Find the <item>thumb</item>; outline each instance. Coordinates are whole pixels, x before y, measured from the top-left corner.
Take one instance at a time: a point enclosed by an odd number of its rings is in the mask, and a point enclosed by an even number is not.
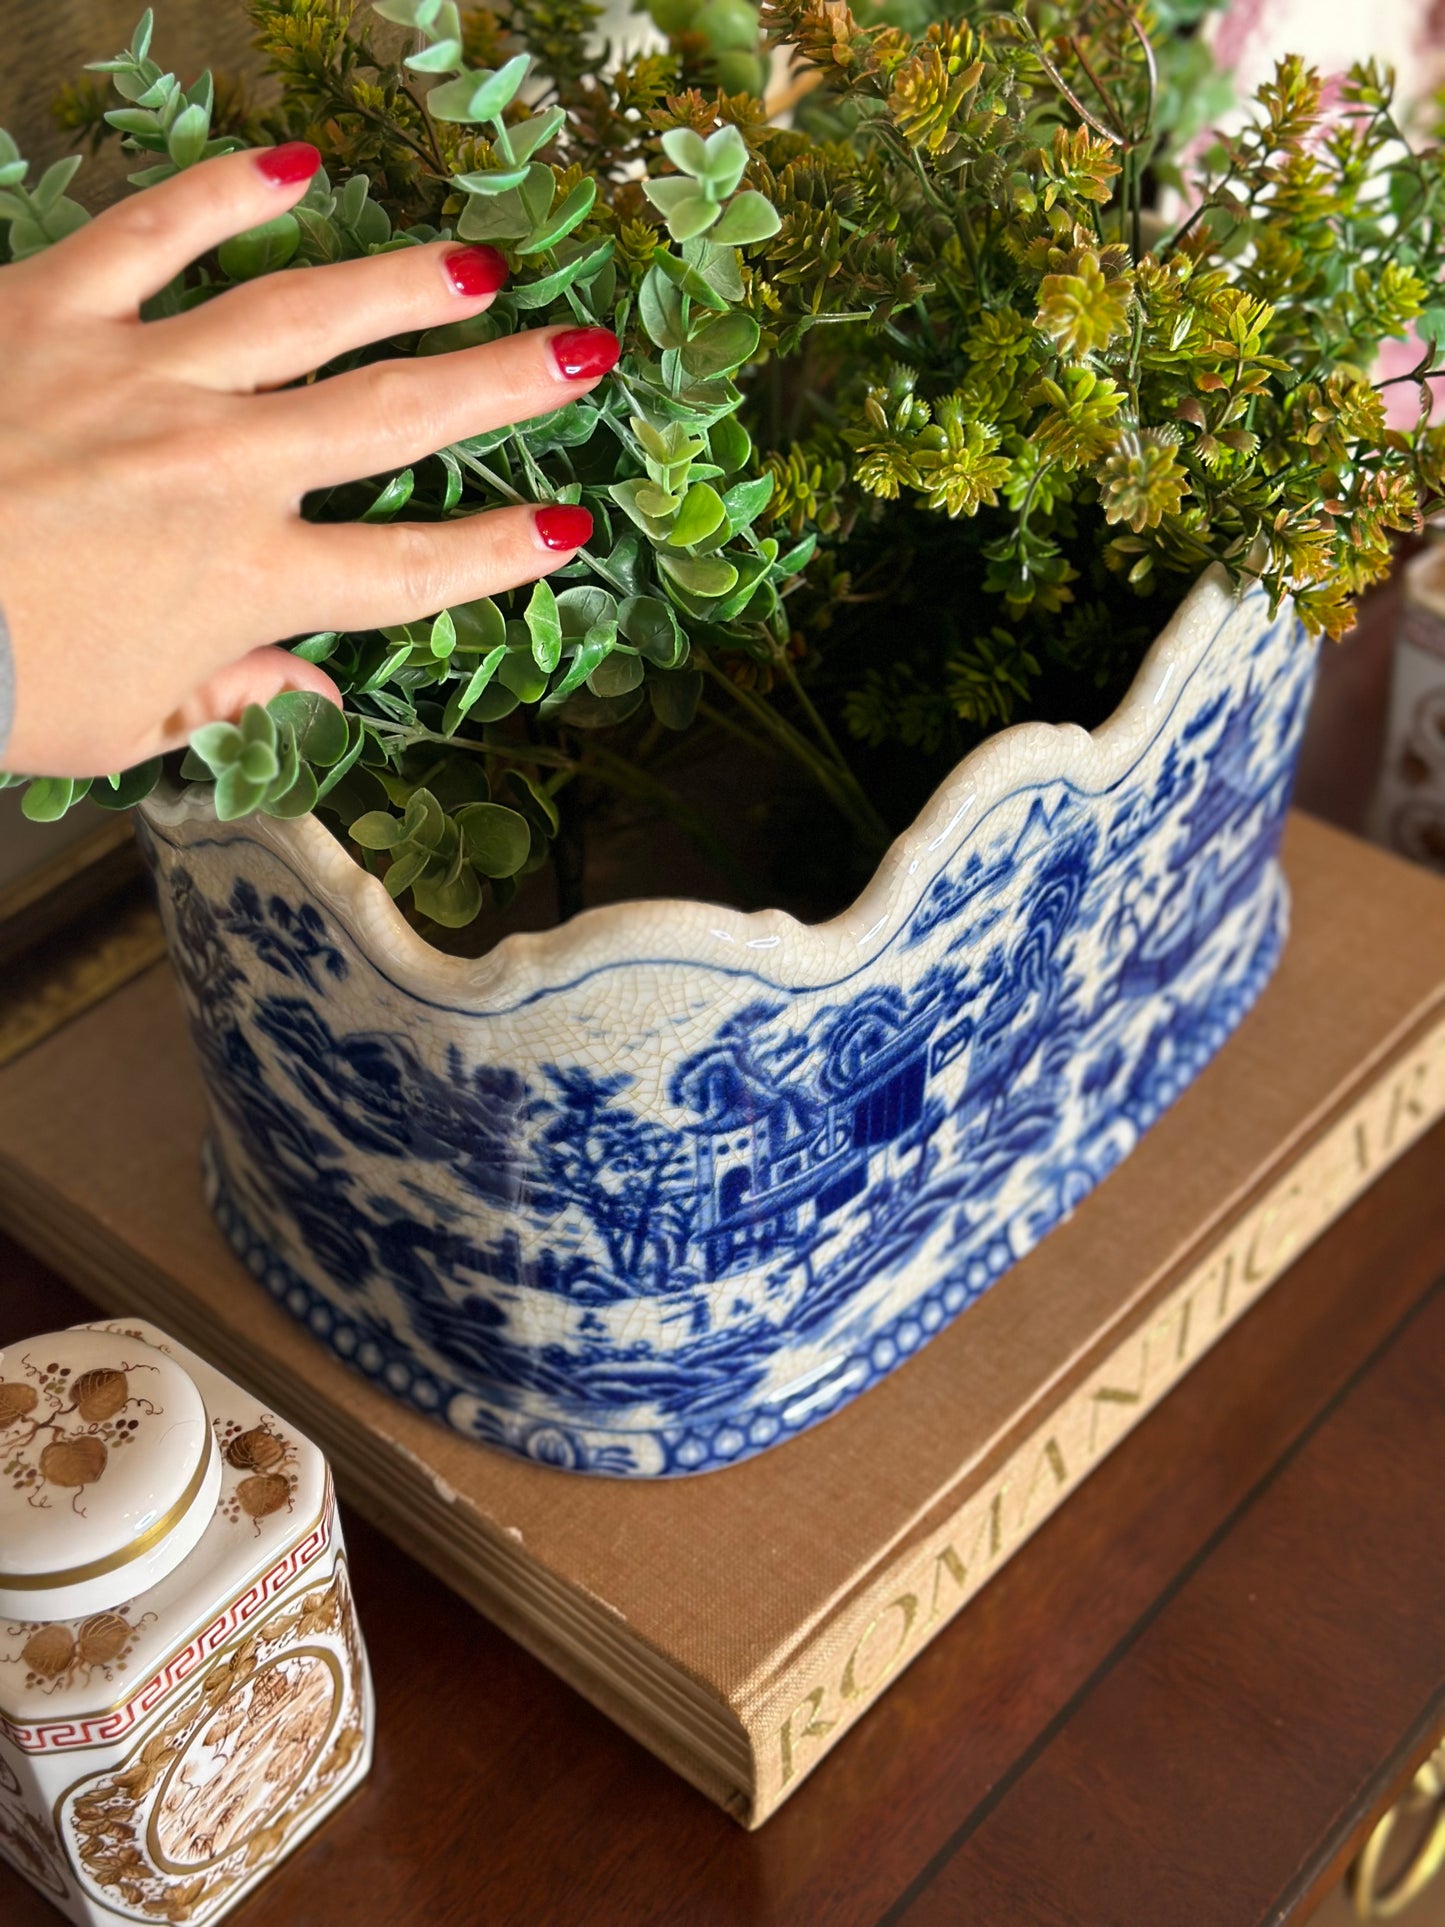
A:
[[[289,691],[313,692],[342,707],[341,695],[334,682],[323,670],[278,647],[261,647],[230,664],[205,681],[161,724],[153,754],[185,747],[192,733],[207,722],[237,721],[248,704],[264,705],[277,695]]]

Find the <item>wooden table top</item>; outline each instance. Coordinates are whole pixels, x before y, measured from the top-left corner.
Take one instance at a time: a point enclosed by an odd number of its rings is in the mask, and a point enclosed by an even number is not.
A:
[[[345,1523],[380,1702],[376,1763],[368,1785],[232,1917],[243,1927],[806,1927],[934,1927],[1252,1927],[1306,1919],[1445,1724],[1445,1125],[1384,1176],[1107,1460],[758,1834],[747,1835],[352,1514]],[[0,1338],[81,1320],[87,1303],[15,1247],[0,1241]],[[0,1920],[8,1927],[45,1927],[58,1916],[0,1865]]]

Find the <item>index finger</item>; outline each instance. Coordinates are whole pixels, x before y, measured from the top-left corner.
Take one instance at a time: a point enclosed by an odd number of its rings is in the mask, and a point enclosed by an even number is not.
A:
[[[47,296],[116,320],[135,317],[140,305],[211,248],[288,210],[300,199],[322,161],[318,150],[307,142],[293,142],[271,148],[239,151],[202,161],[111,206],[49,249],[20,265],[27,274],[44,277]]]

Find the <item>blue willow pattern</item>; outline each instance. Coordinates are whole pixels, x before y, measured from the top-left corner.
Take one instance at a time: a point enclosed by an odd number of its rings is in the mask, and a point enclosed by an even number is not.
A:
[[[1314,662],[1288,615],[1245,622],[1238,607],[1177,689],[1129,769],[1094,794],[1061,779],[1023,784],[991,803],[915,881],[882,947],[838,981],[773,983],[762,970],[645,954],[483,1009],[430,1003],[388,979],[275,850],[240,832],[150,830],[172,942],[211,1099],[208,1182],[218,1221],[257,1279],[343,1359],[464,1433],[559,1467],[625,1477],[688,1474],[739,1461],[815,1423],[887,1373],[971,1303],[1082,1201],[1218,1049],[1270,976],[1285,935],[1288,899],[1276,859]]]

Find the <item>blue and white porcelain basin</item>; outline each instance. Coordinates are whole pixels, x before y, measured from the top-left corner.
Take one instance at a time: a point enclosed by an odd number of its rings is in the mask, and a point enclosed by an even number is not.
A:
[[[409,929],[385,892],[314,819],[217,824],[197,791],[147,805],[150,848],[213,1114],[206,1176],[220,1226],[260,1283],[343,1360],[467,1436],[568,1469],[636,1478],[696,1473],[740,1461],[823,1419],[906,1360],[1082,1202],[1222,1045],[1271,974],[1287,932],[1287,892],[1276,858],[1316,656],[1294,618],[1214,571],[1197,584],[1150,652],[1124,704],[1098,731],[1029,723],[1000,732],[955,769],[852,907],[821,926],[688,901],[651,900],[595,909],[545,934],[512,934],[479,962],[440,955]]]

